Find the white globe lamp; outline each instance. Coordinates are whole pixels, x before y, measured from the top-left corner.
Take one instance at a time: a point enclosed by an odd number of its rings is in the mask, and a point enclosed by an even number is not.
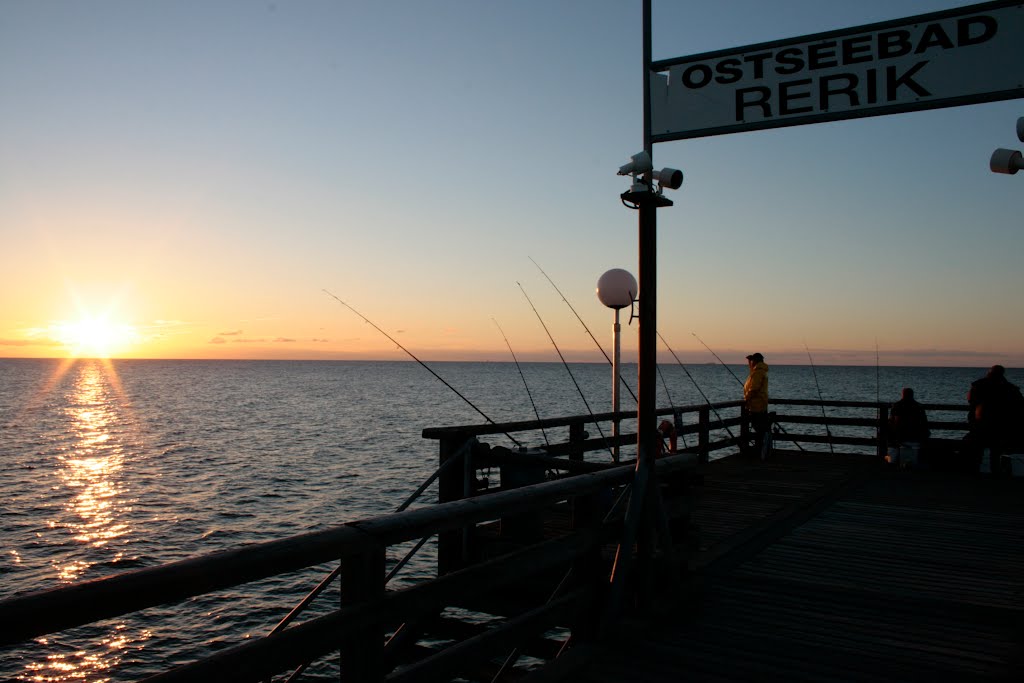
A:
[[[605,272],[599,279],[597,285],[597,295],[602,304],[610,308],[619,309],[632,305],[637,295],[637,282],[631,273],[623,269],[615,268]]]
[[[619,413],[620,355],[620,333],[619,310],[632,305],[638,294],[637,282],[633,275],[625,270],[616,268],[607,271],[599,278],[596,291],[598,299],[607,307],[612,308],[614,312],[613,323],[612,398],[612,411]],[[618,463],[619,457],[619,419],[617,414],[612,423],[613,441],[613,459]]]

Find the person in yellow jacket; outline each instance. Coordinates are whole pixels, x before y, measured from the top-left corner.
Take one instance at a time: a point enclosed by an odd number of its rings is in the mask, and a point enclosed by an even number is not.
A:
[[[754,453],[761,454],[765,433],[769,430],[768,399],[768,373],[769,369],[761,353],[754,353],[747,356],[749,374],[744,386],[744,402],[749,415],[751,426],[755,436]]]

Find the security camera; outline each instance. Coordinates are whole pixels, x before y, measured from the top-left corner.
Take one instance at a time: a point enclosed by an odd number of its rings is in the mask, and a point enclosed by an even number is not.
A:
[[[663,188],[675,190],[679,188],[683,181],[683,172],[680,170],[666,167],[658,171],[653,174],[653,179]]]
[[[652,161],[650,155],[645,151],[632,155],[631,162],[624,165],[619,168],[618,175],[638,175],[652,171]]]
[[[1017,121],[1016,126],[1016,130],[1018,139],[1022,142],[1024,142],[1024,117],[1020,117]]]
[[[999,148],[994,151],[990,160],[990,168],[993,173],[1016,174],[1018,170],[1024,169],[1024,160],[1020,151]]]

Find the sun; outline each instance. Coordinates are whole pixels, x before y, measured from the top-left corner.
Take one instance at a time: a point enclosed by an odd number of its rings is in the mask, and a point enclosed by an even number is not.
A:
[[[131,348],[138,341],[138,332],[133,326],[100,317],[83,317],[76,321],[57,323],[53,329],[53,337],[68,348],[69,354],[78,357],[108,358]]]

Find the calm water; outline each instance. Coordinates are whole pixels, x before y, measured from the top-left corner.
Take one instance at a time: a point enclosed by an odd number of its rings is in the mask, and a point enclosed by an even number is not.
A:
[[[414,362],[96,361],[0,360],[0,598],[218,551],[238,544],[269,540],[394,510],[437,466],[436,443],[419,437],[426,426],[482,423],[480,415]],[[331,568],[325,566],[45,638],[0,653],[0,680],[132,680],[266,632]],[[981,368],[881,368],[876,383],[876,368],[819,367],[816,374],[824,399],[895,401],[902,386],[913,386],[924,403],[963,403],[970,382],[985,373]],[[507,363],[437,363],[430,366],[495,421],[530,419],[534,416],[516,365]],[[521,368],[543,418],[588,412],[562,364],[530,363]],[[610,370],[607,365],[574,364],[571,369],[594,413],[610,410]],[[811,367],[776,366],[770,371],[773,396],[818,398]],[[710,401],[732,400],[741,394],[739,384],[720,364],[687,367]],[[659,405],[697,404],[704,401],[679,365],[661,366],[667,389],[659,384]],[[432,574],[430,552],[402,572],[406,581]],[[329,661],[310,668],[313,676],[337,675]],[[1007,376],[1019,386],[1024,372],[1010,369]],[[626,366],[622,375],[635,382],[636,366]],[[633,404],[623,391],[623,409]],[[424,505],[437,497],[429,490]],[[745,366],[732,369],[744,378]]]

